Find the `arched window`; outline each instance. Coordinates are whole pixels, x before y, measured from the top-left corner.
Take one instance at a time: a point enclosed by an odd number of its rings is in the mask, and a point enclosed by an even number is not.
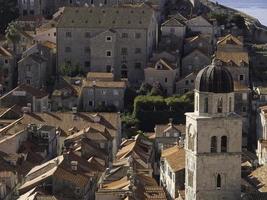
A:
[[[232,112],[232,99],[233,98],[229,97],[229,112]]]
[[[221,152],[227,152],[227,136],[222,136],[221,139]]]
[[[221,189],[221,176],[222,175],[218,174],[216,180],[216,185],[217,189]]]
[[[204,100],[204,113],[208,113],[208,98],[207,96]]]
[[[210,149],[211,153],[216,153],[217,151],[217,138],[218,137],[214,136],[212,137],[211,138],[211,144]]]
[[[218,113],[222,113],[223,103],[223,102],[222,98],[219,98],[217,104],[217,111]]]

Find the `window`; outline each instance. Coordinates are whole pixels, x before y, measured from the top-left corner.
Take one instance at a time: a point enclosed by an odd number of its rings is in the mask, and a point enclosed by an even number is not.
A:
[[[92,1],[89,3],[94,4],[94,0],[90,0]]]
[[[126,48],[122,48],[121,51],[121,55],[128,55],[128,49]]]
[[[91,35],[90,32],[85,32],[85,38],[90,38]]]
[[[191,80],[191,83],[194,83],[194,80]]]
[[[122,38],[128,38],[128,33],[122,33]]]
[[[71,52],[71,47],[65,47],[65,52],[67,53]]]
[[[218,174],[216,180],[216,185],[218,190],[222,189],[221,188],[221,176],[222,175]]]
[[[245,101],[247,100],[247,93],[242,93],[242,100]]]
[[[107,42],[111,42],[112,41],[112,37],[110,36],[106,36],[105,42],[106,41]]]
[[[84,50],[85,53],[90,53],[90,47],[85,47]]]
[[[28,79],[27,81],[26,79],[26,83],[30,85],[31,83],[32,82]]]
[[[56,37],[56,32],[54,32],[54,37]]]
[[[170,33],[175,33],[175,28],[170,28]]]
[[[104,90],[101,91],[102,95],[106,95],[106,91]]]
[[[229,112],[232,112],[232,99],[233,98],[229,97]]]
[[[117,89],[116,91],[114,88],[113,93],[113,95],[117,95],[115,96],[119,95],[119,93]]]
[[[167,77],[165,77],[165,83],[169,82],[168,81]]]
[[[109,51],[106,51],[106,55],[107,57],[111,57],[112,53],[111,55],[111,51],[107,50]]]
[[[67,38],[71,38],[72,37],[72,33],[70,32],[66,32],[66,36]]]
[[[227,136],[222,136],[221,139],[221,152],[227,152]]]
[[[6,63],[4,64],[8,64],[8,60],[6,58],[4,62]]]
[[[140,54],[141,52],[141,48],[135,48],[135,54]]]
[[[141,38],[141,33],[135,33],[135,39],[137,39]]]
[[[239,80],[242,81],[244,80],[244,75],[239,75]]]
[[[223,102],[222,98],[219,98],[217,104],[217,111],[218,113],[222,113],[223,106]]]
[[[135,69],[141,69],[141,63],[137,62],[139,63],[135,63]]]
[[[207,96],[204,100],[204,113],[208,113],[208,98]]]
[[[128,78],[128,70],[126,65],[124,63],[121,67],[121,78]]]
[[[90,61],[85,61],[84,66],[87,68],[91,67],[90,66]]]
[[[242,108],[242,112],[247,112],[247,110],[246,106],[243,106]]]
[[[93,106],[93,102],[91,101],[89,101],[89,106]]]
[[[104,0],[104,4],[106,5],[107,4],[107,0]]]
[[[188,85],[189,83],[189,81],[187,79],[185,82],[185,85]]]
[[[111,65],[106,65],[106,72],[111,72]]]
[[[211,142],[210,151],[212,153],[216,153],[217,151],[217,137],[216,136],[212,136],[211,138]]]

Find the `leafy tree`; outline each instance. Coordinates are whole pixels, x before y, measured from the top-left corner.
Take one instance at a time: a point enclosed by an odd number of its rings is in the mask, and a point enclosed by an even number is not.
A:
[[[238,14],[237,14],[233,16],[231,20],[231,22],[235,23],[237,27],[241,29],[245,29],[246,27],[245,21],[244,17]]]
[[[140,95],[145,95],[149,94],[152,88],[152,86],[150,84],[146,83],[142,83],[141,87],[140,88],[137,93]]]
[[[158,83],[154,83],[152,88],[150,92],[150,95],[155,96],[164,96],[165,94],[164,90],[160,83],[156,82]]]
[[[130,110],[128,111],[132,111],[133,109],[134,100],[137,95],[136,91],[134,89],[130,88],[127,87],[125,91],[124,100],[124,105],[125,109]]]
[[[18,17],[17,2],[17,0],[0,0],[0,33],[4,34],[5,30],[10,22]]]
[[[7,29],[5,31],[5,35],[6,39],[12,43],[13,47],[13,52],[15,55],[17,51],[17,47],[19,40],[20,42],[20,35],[18,31],[19,27],[17,23],[15,22],[11,22],[10,24],[9,22]]]

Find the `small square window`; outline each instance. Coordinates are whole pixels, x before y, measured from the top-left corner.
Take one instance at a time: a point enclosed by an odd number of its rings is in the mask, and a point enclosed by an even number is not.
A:
[[[111,65],[107,65],[106,68],[106,72],[111,72]]]
[[[112,41],[112,37],[110,36],[106,36],[106,42],[111,42]]]
[[[122,38],[128,38],[128,33],[122,33]]]
[[[90,61],[85,61],[84,66],[87,68],[91,67],[90,66]]]
[[[72,33],[70,32],[66,32],[66,37],[71,38],[72,37]]]
[[[4,62],[6,63],[4,64],[8,64],[8,60],[6,58]]]
[[[136,62],[138,63],[135,63],[135,69],[141,69],[142,64],[140,62]]]
[[[141,33],[135,33],[135,38],[137,39],[141,38]]]
[[[122,48],[121,51],[121,55],[128,55],[128,49],[126,48]]]
[[[85,34],[85,38],[90,38],[91,35],[90,32],[86,32]]]
[[[93,102],[91,101],[89,101],[89,106],[93,106]]]
[[[107,50],[109,51],[106,51],[106,55],[107,57],[111,57],[112,53],[111,55],[111,51]]]
[[[70,51],[71,53],[71,47],[65,47],[65,52],[69,53]]]
[[[141,52],[141,48],[135,48],[135,54],[140,54]]]

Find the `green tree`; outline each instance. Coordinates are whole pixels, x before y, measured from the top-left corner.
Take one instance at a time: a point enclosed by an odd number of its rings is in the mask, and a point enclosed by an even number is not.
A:
[[[233,16],[231,20],[231,22],[235,23],[237,27],[241,29],[245,29],[246,27],[245,21],[244,17],[238,14],[237,14]]]
[[[139,95],[145,95],[149,94],[152,88],[152,86],[150,84],[146,83],[142,83],[142,84],[140,88],[137,92]]]
[[[154,83],[152,88],[150,92],[150,95],[153,96],[164,96],[165,94],[164,90],[160,83]]]

